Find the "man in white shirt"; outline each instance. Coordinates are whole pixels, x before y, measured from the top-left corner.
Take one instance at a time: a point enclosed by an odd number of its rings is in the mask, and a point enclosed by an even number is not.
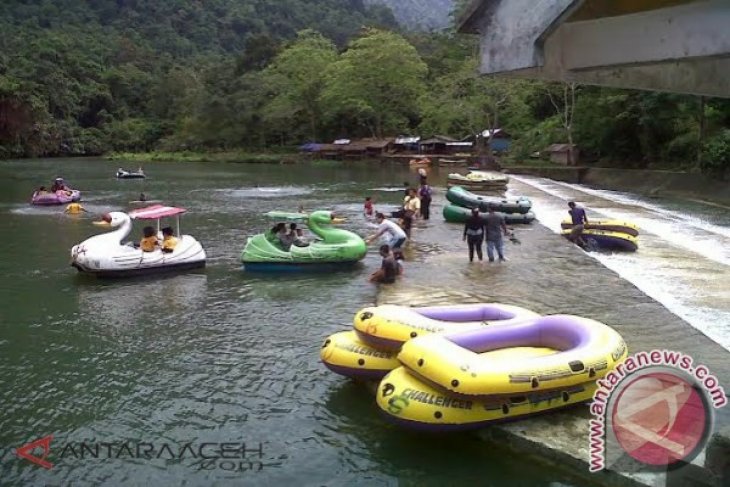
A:
[[[388,244],[396,257],[402,259],[402,247],[407,238],[406,234],[401,227],[394,222],[387,219],[383,213],[379,212],[376,215],[376,220],[378,224],[378,229],[376,233],[365,240],[368,244],[386,233],[389,234]]]

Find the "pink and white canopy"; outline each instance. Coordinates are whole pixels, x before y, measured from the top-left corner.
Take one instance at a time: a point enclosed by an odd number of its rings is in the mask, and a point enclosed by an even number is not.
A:
[[[158,219],[178,215],[186,212],[186,209],[161,205],[155,205],[134,210],[128,213],[132,219]]]

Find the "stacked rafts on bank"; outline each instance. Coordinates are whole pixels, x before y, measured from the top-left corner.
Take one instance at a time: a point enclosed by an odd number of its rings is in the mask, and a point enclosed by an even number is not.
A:
[[[639,230],[638,226],[632,223],[618,220],[592,220],[585,224],[581,233],[581,237],[585,243],[587,250],[593,250],[600,249],[613,250],[636,251],[638,248],[638,240]],[[561,224],[562,231],[561,234],[567,238],[571,236],[573,227],[571,220],[564,220]]]
[[[494,171],[488,171],[470,170],[468,174],[464,175],[457,173],[450,173],[447,179],[447,183],[449,187],[456,186],[460,186],[468,189],[472,191],[485,192],[496,192],[505,191],[510,178],[502,173]]]
[[[419,336],[450,331],[463,331],[481,328],[492,323],[511,323],[538,316],[536,313],[520,307],[500,304],[471,304],[467,305],[410,308],[404,306],[386,305],[361,309],[354,317],[354,330],[335,333],[326,339],[320,353],[323,363],[334,372],[348,377],[362,379],[379,379],[400,365],[396,356],[404,342]]]
[[[596,386],[596,381],[615,368],[627,355],[626,345],[619,334],[604,324],[581,317],[566,315],[555,315],[528,319],[523,322],[416,338],[405,344],[397,357],[403,365],[383,378],[378,388],[376,399],[379,407],[395,422],[418,429],[441,430],[459,430],[476,428],[495,421],[513,419],[585,402],[591,398]]]
[[[531,210],[532,204],[530,200],[524,197],[512,200],[489,198],[472,193],[459,186],[453,186],[447,191],[446,198],[451,204],[444,205],[443,216],[447,222],[464,223],[471,215],[472,208],[478,208],[483,217],[490,207],[503,216],[507,224],[528,224],[535,220],[535,215]]]
[[[596,387],[596,380],[602,378],[626,358],[627,348],[621,336],[607,325],[588,319],[569,315],[540,316],[521,308],[491,304],[409,309],[397,306],[385,306],[362,309],[355,317],[355,331],[335,334],[326,340],[321,355],[323,362],[334,371],[350,377],[375,378],[383,376],[377,389],[376,401],[380,409],[393,421],[410,428],[446,431],[478,428],[492,422],[513,419],[585,402],[591,399]],[[502,319],[492,320],[495,311],[504,314]]]

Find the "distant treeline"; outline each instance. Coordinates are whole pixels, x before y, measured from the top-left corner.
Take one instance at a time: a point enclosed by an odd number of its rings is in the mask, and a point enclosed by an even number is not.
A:
[[[72,155],[96,155],[111,151],[263,149],[338,138],[405,134],[465,136],[489,128],[502,127],[514,136],[512,155],[519,158],[555,142],[575,142],[586,157],[641,167],[672,164],[724,175],[730,167],[730,101],[689,96],[478,77],[476,39],[452,34],[404,33],[398,30],[390,9],[366,6],[362,0],[166,0],[4,0],[0,10],[0,158]]]

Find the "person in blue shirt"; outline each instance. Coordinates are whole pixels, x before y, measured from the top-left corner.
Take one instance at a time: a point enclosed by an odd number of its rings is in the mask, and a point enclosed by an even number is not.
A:
[[[572,227],[569,239],[578,245],[584,248],[585,243],[582,237],[583,230],[588,222],[585,210],[581,207],[577,206],[575,202],[571,201],[568,205],[570,209],[568,212],[570,214],[572,222]]]

